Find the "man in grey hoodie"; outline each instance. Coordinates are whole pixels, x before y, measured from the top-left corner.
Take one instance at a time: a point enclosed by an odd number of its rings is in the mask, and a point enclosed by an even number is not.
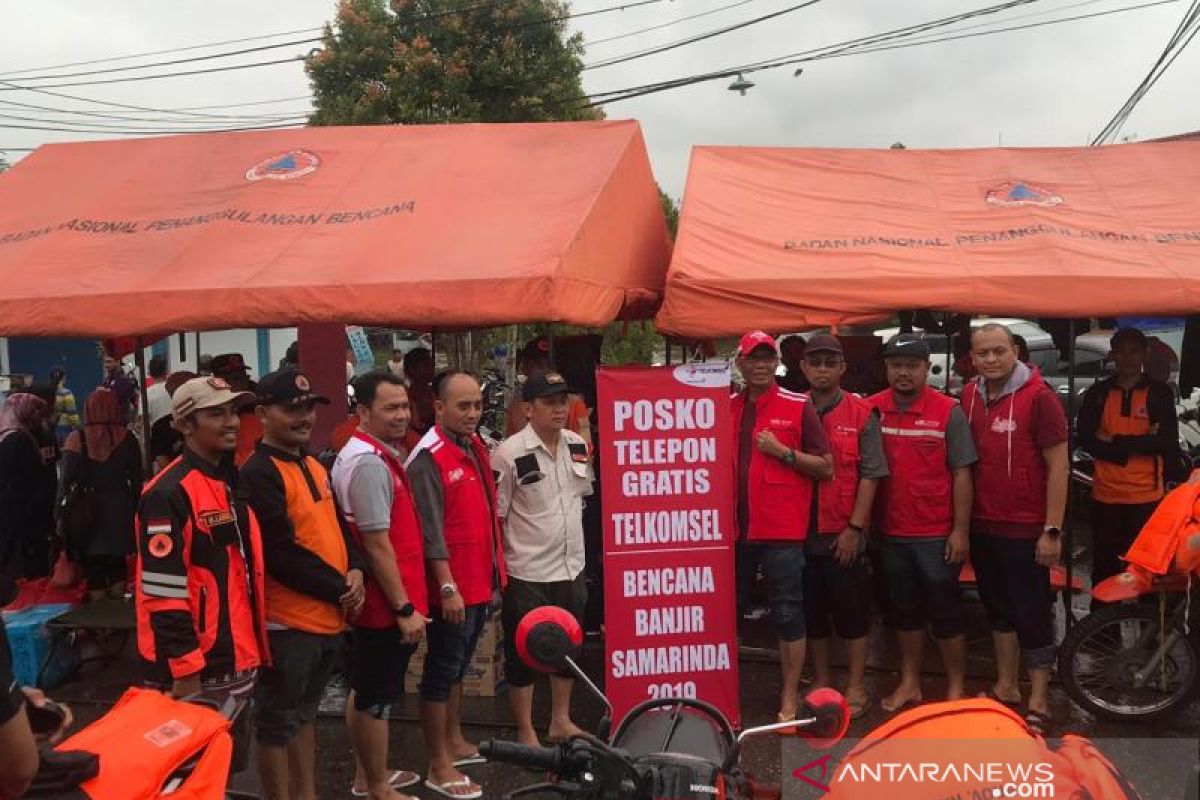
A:
[[[1019,361],[1011,332],[1000,324],[986,324],[972,335],[972,356],[978,375],[963,391],[962,403],[979,457],[975,467],[970,550],[979,590],[992,628],[997,662],[997,681],[987,695],[1011,706],[1020,705],[1019,669],[1022,658],[1029,672],[1031,685],[1026,721],[1044,733],[1050,723],[1048,689],[1055,651],[1049,569],[1057,563],[1061,554],[1060,530],[1065,510],[1068,480],[1067,423],[1060,401],[1035,368]]]

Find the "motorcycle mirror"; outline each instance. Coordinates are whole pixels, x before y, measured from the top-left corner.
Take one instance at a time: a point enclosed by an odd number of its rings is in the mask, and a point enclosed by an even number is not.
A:
[[[815,749],[825,749],[831,747],[844,737],[848,729],[850,721],[849,707],[842,694],[831,688],[820,688],[809,693],[804,699],[800,715],[816,719],[811,725],[798,729],[792,729],[794,734],[809,740],[808,744]]]
[[[516,651],[523,662],[534,670],[550,673],[562,672],[566,667],[567,659],[576,657],[583,643],[583,631],[577,619],[565,609],[553,606],[542,606],[526,614],[518,625],[515,635]]]

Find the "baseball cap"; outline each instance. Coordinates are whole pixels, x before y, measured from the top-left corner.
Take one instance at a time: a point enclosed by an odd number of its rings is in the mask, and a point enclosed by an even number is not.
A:
[[[211,361],[210,370],[215,375],[227,375],[239,372],[244,372],[249,371],[249,367],[245,363],[242,355],[235,353],[231,353],[214,356]]]
[[[548,359],[550,354],[549,340],[545,337],[536,337],[525,344],[518,352],[517,359],[518,363],[523,363],[529,360],[535,360]]]
[[[776,341],[772,336],[760,330],[747,333],[741,338],[738,348],[738,355],[742,357],[746,357],[756,348],[760,346],[769,346],[774,353],[778,354],[778,349]]]
[[[1127,342],[1135,344],[1144,348],[1148,348],[1148,340],[1146,334],[1139,329],[1131,327],[1125,327],[1116,331],[1112,336],[1110,340],[1110,349],[1115,351],[1123,344]]]
[[[178,420],[198,410],[216,407],[231,403],[240,404],[253,401],[255,396],[252,392],[235,392],[224,379],[214,376],[194,378],[185,382],[178,388],[172,398],[172,417]]]
[[[805,349],[806,354],[821,352],[835,353],[840,356],[843,355],[843,349],[839,339],[835,335],[824,333],[814,336],[809,340]]]
[[[295,367],[285,367],[263,377],[259,382],[257,388],[258,403],[262,405],[277,405],[294,406],[312,402],[326,405],[330,403],[329,399],[313,392],[309,379]]]
[[[898,357],[911,357],[929,360],[931,356],[931,351],[928,341],[916,334],[907,333],[898,335],[885,346],[883,352],[883,358]]]
[[[522,399],[527,402],[542,397],[548,397],[561,394],[575,393],[562,375],[556,372],[548,372],[541,375],[530,378],[525,382],[522,392]]]

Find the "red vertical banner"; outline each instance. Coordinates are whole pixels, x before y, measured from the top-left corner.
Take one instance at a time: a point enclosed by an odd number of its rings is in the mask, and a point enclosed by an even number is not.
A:
[[[691,364],[675,367],[598,369],[598,390],[604,538],[606,691],[618,721],[635,705],[647,699],[681,696],[702,699],[718,707],[735,726],[740,724],[736,630],[736,595],[733,548],[736,538],[729,365],[725,364]]]

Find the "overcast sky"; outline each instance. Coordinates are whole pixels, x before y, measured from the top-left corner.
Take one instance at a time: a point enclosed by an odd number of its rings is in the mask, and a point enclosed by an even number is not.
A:
[[[790,67],[748,76],[757,84],[745,97],[727,90],[727,79],[611,105],[609,118],[638,118],[644,129],[657,178],[672,195],[681,195],[692,144],[885,147],[898,140],[912,147],[1051,146],[1084,145],[1096,134],[1150,67],[1189,5],[1180,1],[1087,20],[958,41],[808,63],[798,78]],[[126,66],[128,61],[46,70],[61,64],[317,27],[333,15],[335,0],[41,0],[7,16],[0,37],[0,80],[18,81],[30,75]],[[823,0],[803,9],[705,41],[627,63],[584,72],[587,92],[612,90],[754,62],[985,7],[999,0]],[[161,109],[306,97],[310,88],[298,62],[182,78],[52,89],[80,97]],[[750,0],[696,19],[672,21],[728,6],[737,0],[663,0],[574,21],[590,42],[661,24],[665,28],[588,46],[588,63],[649,48],[795,6],[798,0]],[[1195,87],[1200,85],[1200,44],[1185,52],[1136,110],[1123,132],[1143,139],[1200,129]],[[0,83],[0,148],[33,147],[45,142],[109,136],[18,129],[9,125],[49,125],[10,118],[81,119],[11,103],[150,117],[157,116],[24,91],[5,91]],[[1001,25],[1021,25],[1139,5],[1152,0],[1040,0],[1026,6],[964,23],[974,32]],[[162,71],[279,59],[308,51],[310,44],[227,59],[157,68]],[[196,112],[217,114],[303,113],[308,101],[299,99],[278,104]],[[300,36],[147,58],[151,62],[304,37]],[[614,7],[620,0],[575,0],[576,13]],[[152,127],[156,124],[91,117],[96,124]],[[41,83],[91,80],[135,74],[124,72]],[[25,154],[12,149],[3,155],[13,162]]]

